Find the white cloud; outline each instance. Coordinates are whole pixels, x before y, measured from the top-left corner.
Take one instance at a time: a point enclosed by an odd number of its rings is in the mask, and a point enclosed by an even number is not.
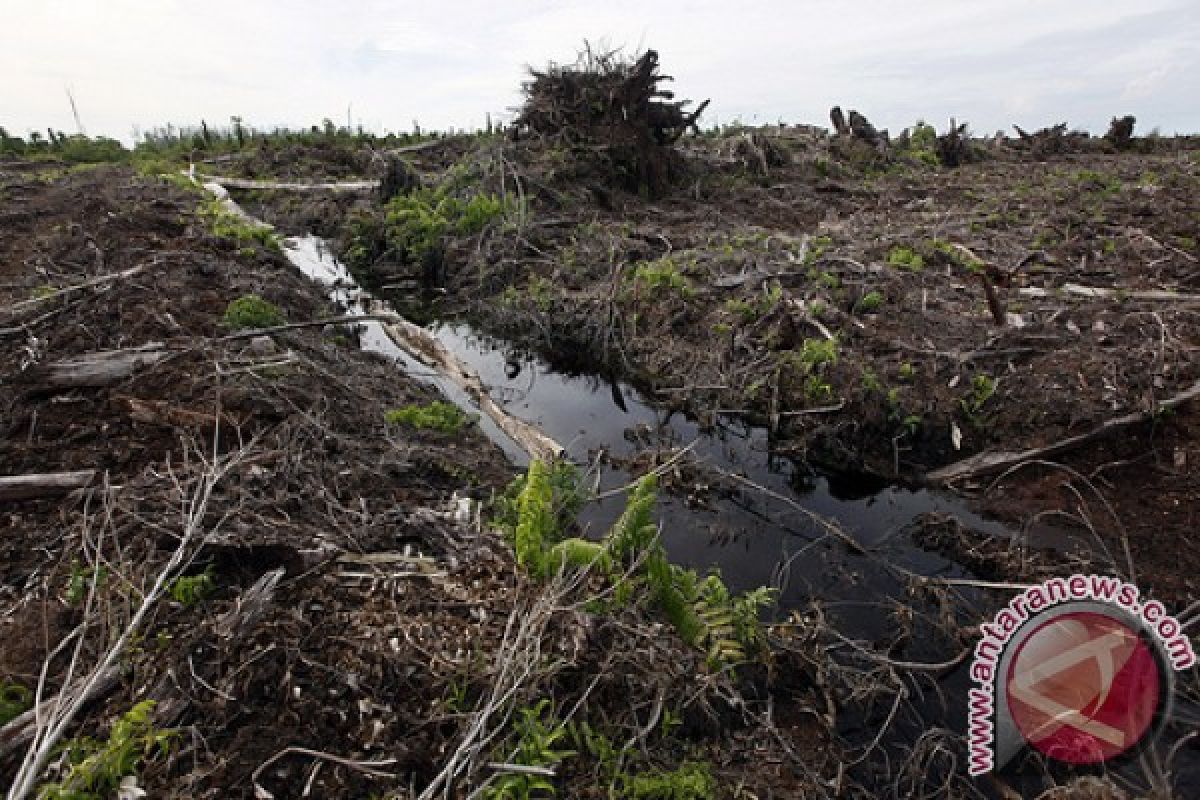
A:
[[[824,121],[830,104],[856,107],[893,131],[921,117],[943,124],[950,115],[971,121],[977,130],[1037,126],[1060,121],[1101,129],[1113,114],[1136,113],[1145,128],[1200,130],[1200,114],[1191,102],[1200,60],[1200,18],[1186,1],[1146,0],[1142,3],[1025,0],[933,1],[917,5],[881,0],[731,3],[713,0],[653,4],[628,0],[502,3],[452,0],[436,3],[207,0],[202,6],[180,0],[7,3],[0,32],[0,123],[17,131],[43,127],[74,128],[64,88],[72,87],[88,130],[127,137],[133,125],[224,123],[235,113],[256,125],[308,125],[327,117],[344,120],[347,106],[369,126],[406,130],[417,117],[425,127],[470,126],[517,103],[524,65],[569,60],[584,39],[658,48],[681,97],[714,98],[710,119]]]

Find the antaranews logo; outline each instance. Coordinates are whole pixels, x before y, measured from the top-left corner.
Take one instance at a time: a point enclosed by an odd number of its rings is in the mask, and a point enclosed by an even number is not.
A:
[[[974,651],[968,707],[969,774],[977,776],[1004,766],[1028,745],[1051,758],[1072,764],[1092,764],[1119,757],[1151,738],[1169,709],[1174,673],[1196,664],[1195,652],[1180,623],[1157,600],[1142,601],[1138,587],[1114,577],[1090,575],[1051,579],[1020,592],[981,629],[982,636]]]

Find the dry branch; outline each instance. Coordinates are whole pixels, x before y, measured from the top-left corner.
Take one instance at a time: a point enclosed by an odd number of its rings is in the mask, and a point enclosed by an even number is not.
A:
[[[1066,283],[1062,287],[1049,289],[1036,287],[1026,287],[1019,290],[1020,296],[1042,298],[1055,296],[1059,292],[1083,297],[1102,298],[1122,297],[1127,299],[1170,302],[1200,302],[1200,294],[1184,294],[1167,290],[1146,290],[1134,291],[1085,286],[1073,283]]]
[[[228,188],[247,190],[270,190],[304,192],[330,191],[335,192],[362,192],[374,190],[379,186],[379,180],[370,180],[339,182],[324,182],[308,183],[255,180],[221,176],[199,176],[204,182],[214,182]]]
[[[139,369],[155,364],[172,354],[162,344],[153,343],[134,348],[93,352],[32,368],[20,376],[21,382],[33,384],[41,390],[58,390],[90,387],[95,388],[112,385],[128,377]]]
[[[1063,439],[1048,446],[1021,451],[988,451],[957,462],[927,474],[926,481],[935,484],[946,484],[962,479],[999,471],[1027,461],[1048,458],[1093,442],[1129,427],[1149,420],[1165,411],[1173,409],[1195,398],[1200,396],[1200,381],[1188,389],[1158,404],[1150,411],[1133,413],[1109,420],[1085,433]]]
[[[64,702],[61,698],[73,698],[85,689],[86,678],[79,680],[58,696],[43,701],[37,708],[26,711],[11,720],[0,729],[0,758],[4,758],[10,753],[28,744],[33,737],[37,726],[37,720],[47,716],[59,703]],[[98,679],[88,687],[86,693],[81,700],[84,705],[106,694],[115,686],[121,671],[119,667],[114,666],[100,675]]]
[[[78,471],[38,474],[28,474],[12,476],[0,476],[0,502],[7,502],[62,495],[78,489],[86,488],[94,483],[97,474],[95,470]]]

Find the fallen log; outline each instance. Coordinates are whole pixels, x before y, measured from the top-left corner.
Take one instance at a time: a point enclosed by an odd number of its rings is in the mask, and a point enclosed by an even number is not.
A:
[[[425,365],[437,370],[470,396],[482,411],[506,434],[533,458],[545,461],[553,460],[562,454],[564,448],[531,424],[512,416],[493,400],[476,372],[456,357],[437,339],[427,331],[397,316],[395,320],[383,324],[384,330],[396,345]]]
[[[0,476],[0,502],[8,502],[63,495],[92,485],[96,481],[96,470],[78,471],[7,476]]]
[[[1108,420],[1089,431],[1057,441],[1047,446],[1020,451],[987,451],[928,473],[925,478],[928,483],[943,485],[959,480],[1000,471],[1028,461],[1044,459],[1055,456],[1101,439],[1129,427],[1149,420],[1165,411],[1173,409],[1195,398],[1200,396],[1200,380],[1188,389],[1164,401],[1159,402],[1149,411],[1137,412]]]
[[[1170,302],[1191,302],[1200,301],[1200,294],[1187,294],[1166,290],[1126,290],[1084,286],[1073,283],[1067,283],[1060,287],[1048,289],[1036,287],[1027,287],[1019,289],[1018,293],[1022,296],[1040,298],[1052,297],[1060,293],[1083,297],[1100,298],[1120,298],[1138,300]]]
[[[347,181],[343,182],[324,182],[306,183],[257,180],[218,176],[198,175],[198,179],[206,183],[212,182],[227,188],[246,190],[271,190],[301,192],[317,192],[321,191],[342,192],[360,192],[376,190],[381,182],[377,180]]]
[[[138,370],[156,364],[171,355],[171,351],[156,342],[135,348],[99,351],[34,367],[19,375],[19,381],[24,384],[31,384],[40,390],[58,390],[80,388],[97,388],[112,385],[128,377]]]

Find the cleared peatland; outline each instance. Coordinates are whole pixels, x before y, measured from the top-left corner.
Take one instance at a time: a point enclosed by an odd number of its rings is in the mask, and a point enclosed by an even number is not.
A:
[[[937,139],[924,127],[883,146],[857,121],[841,135],[806,126],[687,133],[693,114],[659,92],[657,64],[586,63],[603,81],[554,70],[532,76],[529,113],[515,131],[388,142],[330,129],[297,135],[201,134],[125,165],[81,169],[26,153],[0,162],[0,462],[2,475],[73,474],[71,487],[0,504],[0,776],[16,777],[37,722],[28,711],[45,664],[43,697],[80,703],[36,784],[81,792],[82,764],[103,765],[102,797],[124,776],[157,797],[630,797],[638,798],[1191,796],[1197,783],[1196,671],[1179,675],[1177,707],[1150,759],[1087,777],[1028,758],[993,779],[966,778],[964,665],[982,623],[1009,599],[1009,586],[1082,570],[1122,574],[1190,621],[1197,601],[1197,347],[1200,150],[1193,139],[1100,140],[1052,131],[1013,140]],[[571,469],[534,470],[521,481],[472,420],[389,360],[361,351],[355,327],[318,322],[342,313],[290,265],[275,236],[219,212],[206,195],[173,175],[189,157],[201,174],[287,184],[382,180],[377,192],[229,187],[242,206],[289,233],[330,236],[355,275],[412,318],[459,318],[567,368],[620,377],[706,426],[733,412],[765,426],[775,455],[885,482],[947,485],[1019,533],[992,539],[942,515],[923,518],[904,535],[962,567],[954,576],[915,574],[830,527],[816,544],[841,553],[845,585],[859,588],[884,634],[845,630],[837,604],[815,595],[805,607],[755,616],[765,593],[731,597],[722,584],[666,563],[653,540],[653,486],[643,483],[615,530],[598,545],[574,539],[573,514],[589,492]],[[664,493],[733,492],[679,447],[644,454]],[[556,115],[556,80],[584,99],[616,81],[622,101],[644,115]],[[480,519],[462,514],[466,496],[485,501]]]

